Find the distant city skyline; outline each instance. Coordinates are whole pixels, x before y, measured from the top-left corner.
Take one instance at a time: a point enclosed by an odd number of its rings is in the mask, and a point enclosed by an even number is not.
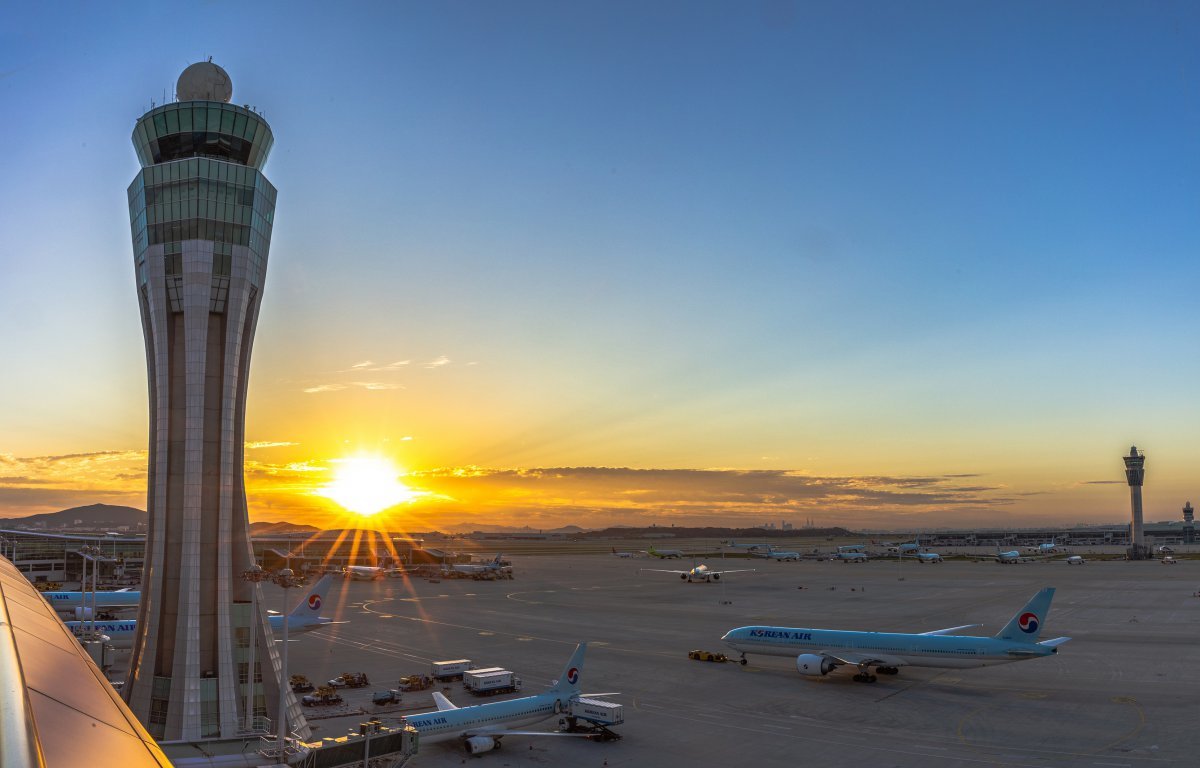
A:
[[[242,31],[188,7],[25,7],[0,11],[0,94],[13,116],[0,126],[6,157],[0,192],[0,268],[5,276],[0,361],[0,518],[104,501],[145,508],[147,423],[145,361],[129,259],[124,187],[139,165],[128,144],[135,118],[165,98],[182,67],[210,56],[232,75],[235,95],[284,130],[270,172],[279,189],[269,282],[255,340],[247,413],[247,486],[251,519],[336,525],[346,508],[326,491],[353,458],[386,458],[412,493],[391,511],[425,530],[442,520],[540,527],[805,521],[865,528],[1128,521],[1129,499],[1121,458],[1133,444],[1146,452],[1145,520],[1173,520],[1197,496],[1196,297],[1200,247],[1200,9],[1189,4],[988,4],[459,3],[338,8],[306,3],[237,6]]]

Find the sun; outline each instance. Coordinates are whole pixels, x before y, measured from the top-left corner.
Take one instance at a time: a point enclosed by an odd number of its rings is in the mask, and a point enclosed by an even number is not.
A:
[[[319,489],[314,493],[329,498],[349,511],[365,516],[370,516],[395,505],[413,500],[425,494],[405,485],[398,479],[403,473],[390,460],[380,457],[357,456],[333,460],[336,465],[333,480]]]

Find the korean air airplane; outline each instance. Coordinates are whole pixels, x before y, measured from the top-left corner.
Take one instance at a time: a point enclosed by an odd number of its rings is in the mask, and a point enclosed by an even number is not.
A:
[[[288,616],[288,634],[311,631],[328,625],[342,623],[318,615],[325,595],[332,578],[329,574],[319,580]],[[118,649],[126,649],[131,647],[137,624],[136,620],[114,621],[105,621],[97,620],[94,624],[97,631],[110,637],[111,645]],[[93,621],[66,621],[66,625],[77,638],[87,633],[93,625]],[[282,614],[273,614],[268,617],[272,631],[278,634],[282,634],[284,618]]]
[[[73,592],[50,591],[41,593],[55,611],[67,613],[77,613],[82,610],[90,614],[90,610],[93,605],[93,592]],[[137,609],[140,599],[140,591],[132,590],[120,590],[118,591],[99,591],[95,593],[95,605],[97,609]]]
[[[1050,587],[1040,590],[993,638],[950,634],[976,625],[967,625],[917,634],[868,632],[758,626],[748,626],[731,630],[721,639],[741,655],[741,664],[746,664],[746,653],[795,657],[798,671],[805,676],[822,676],[845,664],[858,668],[855,681],[872,683],[877,680],[872,668],[881,674],[896,674],[899,667],[907,665],[941,668],[968,668],[994,665],[1054,655],[1069,636],[1038,642],[1055,589]]]
[[[527,726],[553,717],[567,710],[573,700],[581,696],[579,684],[582,672],[586,643],[577,646],[558,679],[543,694],[466,707],[457,707],[439,692],[432,693],[439,711],[402,717],[402,721],[417,729],[421,745],[451,740],[460,740],[469,754],[476,754],[499,748],[501,738],[508,736],[580,736],[579,734],[518,730],[522,726]],[[594,696],[613,694],[587,694]]]

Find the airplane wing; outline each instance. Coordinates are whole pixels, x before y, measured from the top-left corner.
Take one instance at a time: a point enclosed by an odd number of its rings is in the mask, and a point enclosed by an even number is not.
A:
[[[497,738],[508,736],[539,736],[562,737],[590,737],[594,734],[586,733],[578,733],[535,731],[508,730],[498,726],[494,728],[486,727],[466,730],[460,735],[465,738],[469,738],[473,736],[487,736]]]
[[[432,695],[439,711],[442,711],[458,709],[458,707],[451,702],[440,692],[434,691]]]
[[[643,571],[660,572],[673,574],[678,575],[687,575],[691,571],[683,570],[675,570],[657,569],[643,568],[638,571]]]
[[[983,626],[980,624],[969,624],[949,628],[919,633],[925,636],[948,635],[961,630]]]
[[[866,664],[896,667],[907,665],[903,659],[885,654],[874,654],[824,650],[819,652],[822,655],[845,664],[853,665]]]
[[[714,571],[708,571],[708,575],[721,575],[730,573],[747,572],[752,572],[757,570],[755,569],[732,569],[734,570]]]

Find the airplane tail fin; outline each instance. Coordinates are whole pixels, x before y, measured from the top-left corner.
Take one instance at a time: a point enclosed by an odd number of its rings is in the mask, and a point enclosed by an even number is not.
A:
[[[1030,643],[1036,643],[1046,620],[1055,588],[1048,587],[1041,590],[1032,597],[1021,610],[1017,612],[1001,631],[994,636],[997,639]]]
[[[332,575],[326,574],[314,584],[307,594],[292,611],[289,615],[289,619],[298,619],[308,617],[316,618],[319,614],[325,595],[332,580]]]
[[[556,681],[548,688],[548,692],[555,693],[568,697],[576,695],[581,691],[579,686],[587,643],[579,643]]]

